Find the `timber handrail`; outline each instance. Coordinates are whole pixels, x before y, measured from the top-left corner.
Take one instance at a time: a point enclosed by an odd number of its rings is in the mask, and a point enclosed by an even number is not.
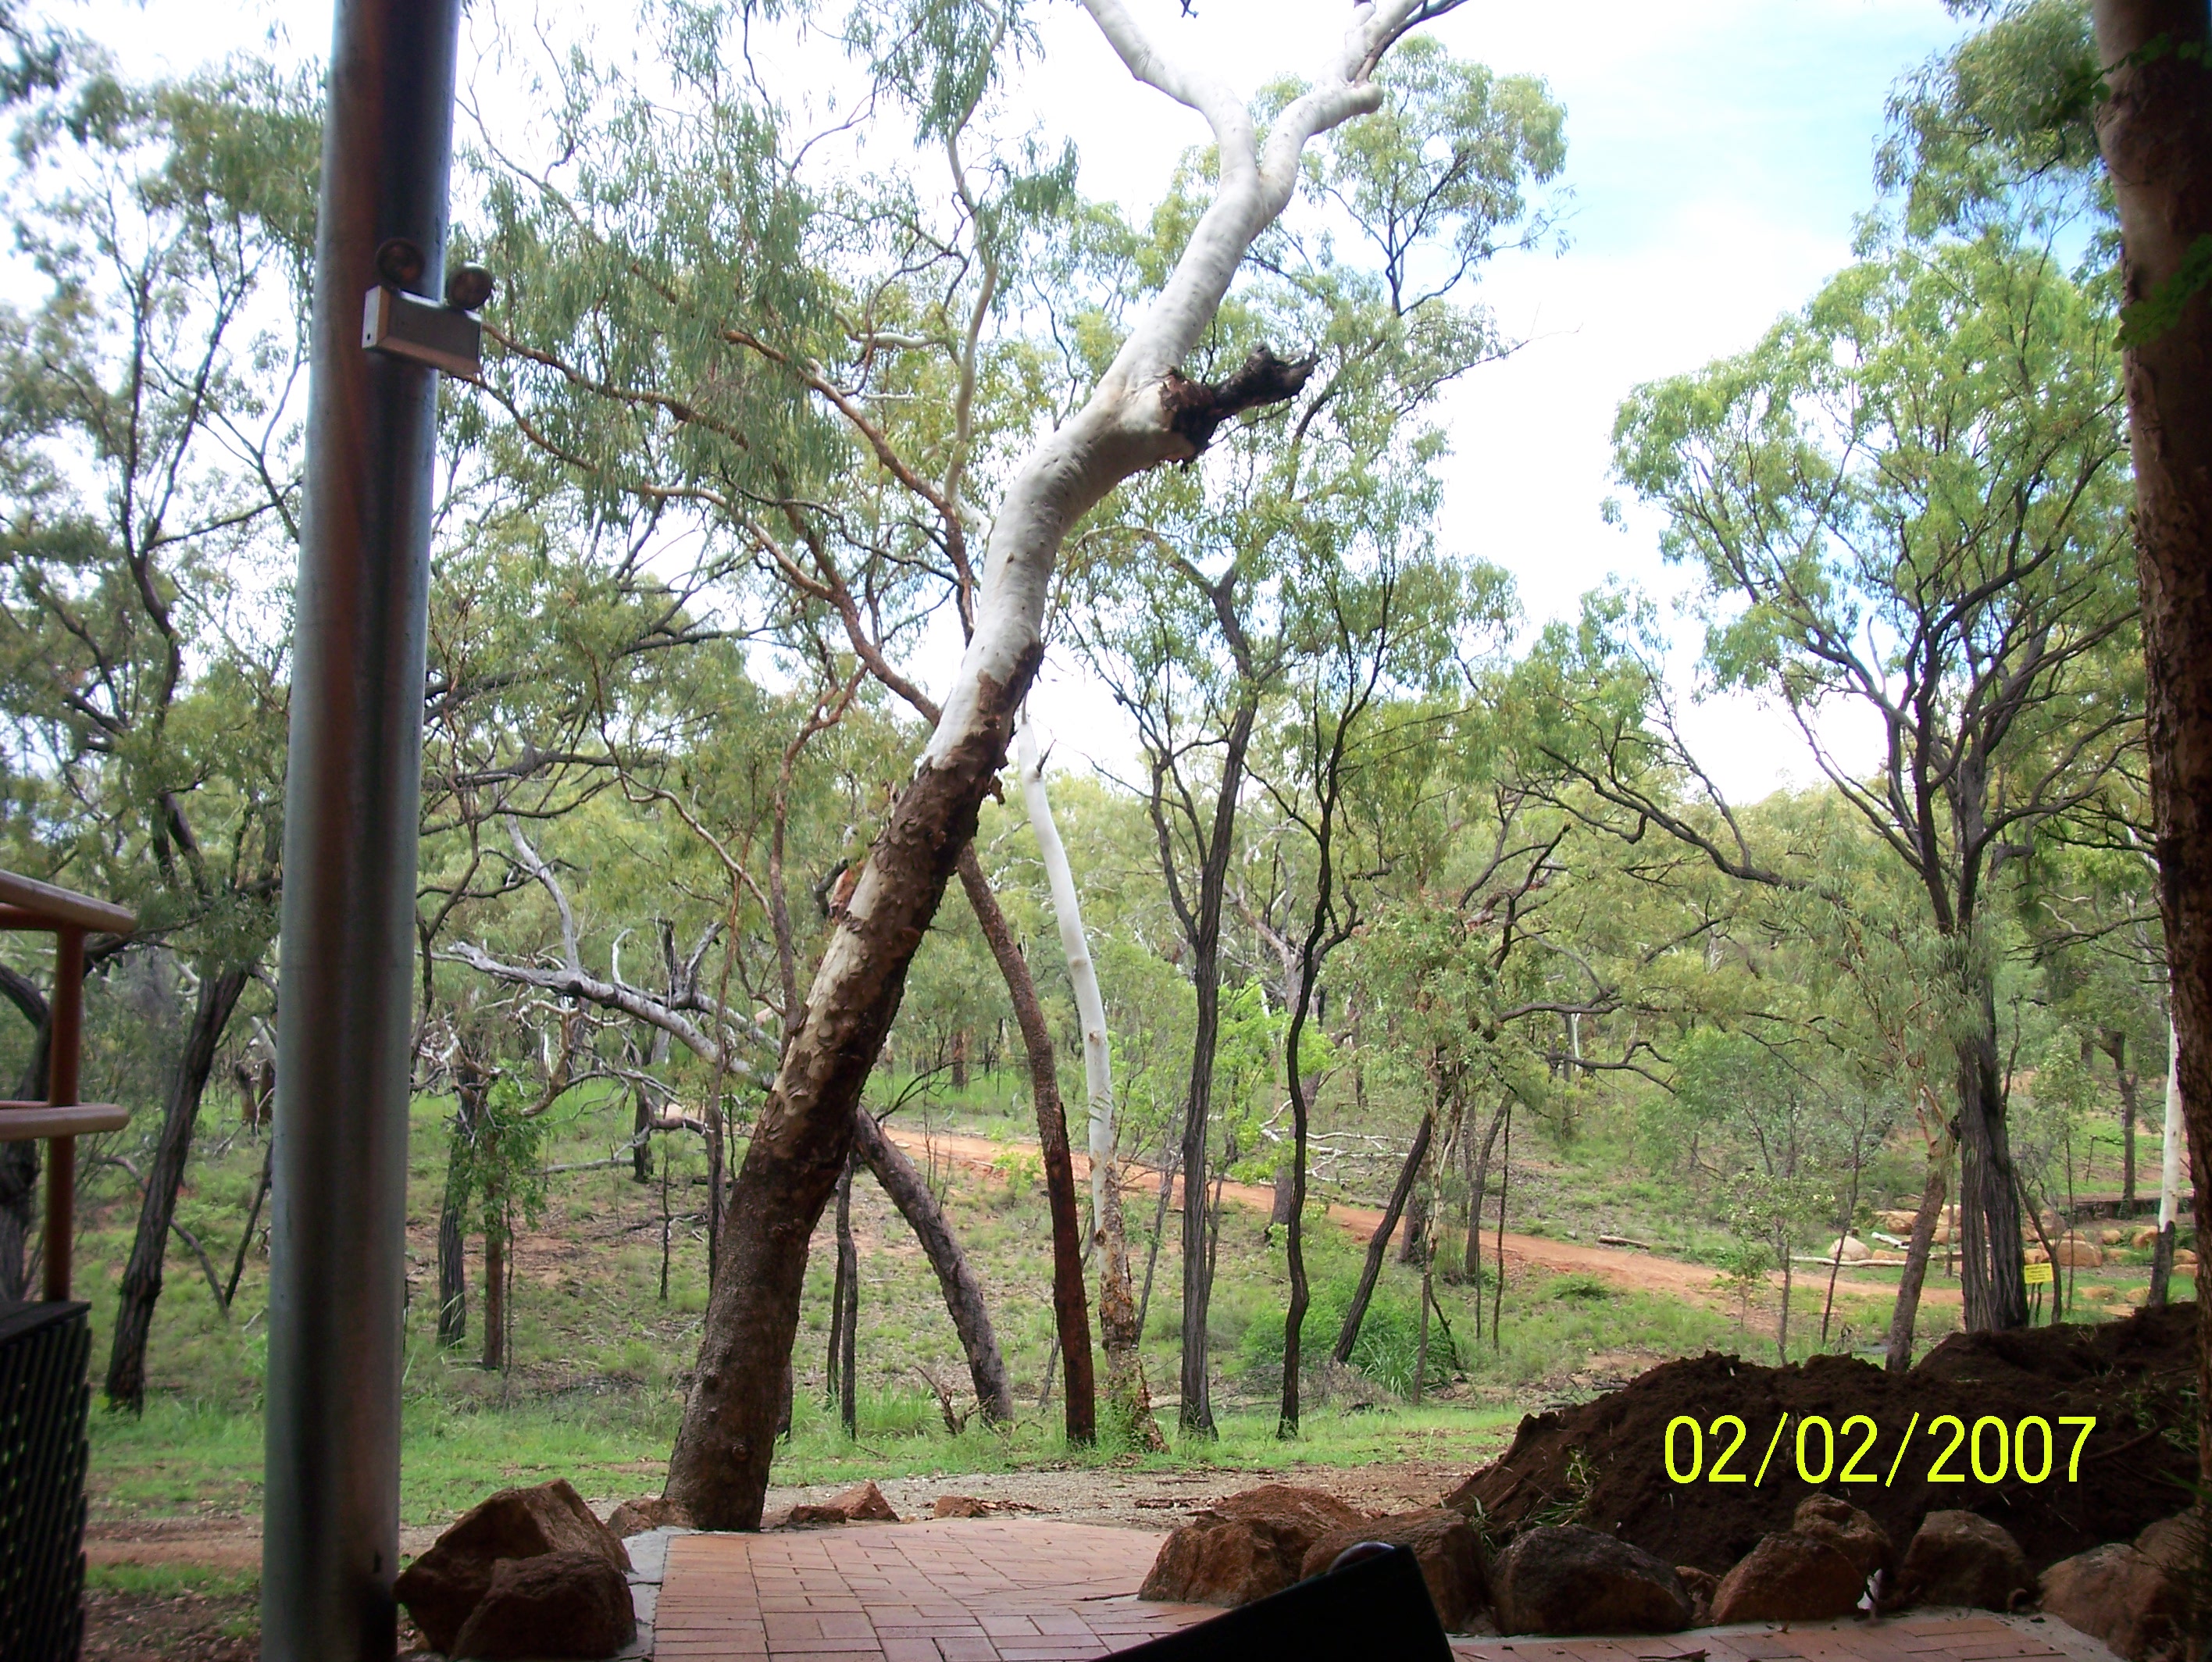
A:
[[[76,1136],[119,1128],[128,1119],[127,1112],[112,1105],[85,1105],[78,1101],[86,935],[94,932],[128,936],[137,926],[136,914],[125,907],[0,870],[0,930],[46,930],[56,935],[52,994],[49,1010],[47,1056],[48,1101],[44,1103],[0,1103],[0,1142],[46,1139],[44,1294],[49,1302],[70,1298]]]

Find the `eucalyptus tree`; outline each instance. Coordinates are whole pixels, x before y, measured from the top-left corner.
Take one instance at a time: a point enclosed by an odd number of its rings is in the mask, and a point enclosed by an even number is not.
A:
[[[227,1025],[272,942],[276,916],[288,630],[283,597],[297,508],[296,436],[319,118],[307,87],[247,64],[184,83],[136,87],[95,62],[28,123],[10,195],[19,242],[46,287],[35,305],[0,319],[0,379],[5,379],[1,685],[16,779],[44,781],[35,831],[51,876],[130,903],[142,921],[131,945],[176,955],[193,1011],[169,1082],[121,1293],[106,1389],[112,1404],[135,1410],[143,1400],[145,1344],[202,1095]],[[96,943],[96,959],[125,943]]]
[[[1959,1004],[1954,1089],[1962,1140],[1965,1285],[1970,1325],[2015,1327],[2026,1319],[2018,1197],[2007,1142],[1991,945],[1984,925],[1990,885],[2055,822],[2094,805],[2141,741],[2141,709],[2121,674],[2137,617],[2127,556],[2125,463],[2108,315],[2037,250],[1995,231],[1971,241],[1903,250],[1846,270],[1749,353],[1636,391],[1616,423],[1616,463],[1624,479],[1668,516],[1662,549],[1698,573],[1707,618],[1705,664],[1717,684],[1771,693],[1795,719],[1828,782],[1912,876],[1948,953]],[[1705,822],[1661,802],[1646,769],[1687,761],[1679,745],[1613,722],[1589,755],[1559,758],[1600,798],[1697,846],[1727,873],[1752,881],[1803,883],[1753,848],[1723,804]],[[1880,724],[1881,756],[1866,775],[1832,748],[1822,719],[1846,707]]]

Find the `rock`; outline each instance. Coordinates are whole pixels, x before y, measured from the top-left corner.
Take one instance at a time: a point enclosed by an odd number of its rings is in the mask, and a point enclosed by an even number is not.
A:
[[[2130,1243],[2136,1251],[2148,1251],[2154,1247],[2159,1232],[2155,1227],[2142,1227],[2134,1230]]]
[[[624,1574],[599,1553],[586,1550],[560,1550],[530,1557],[497,1561],[488,1589],[455,1638],[451,1653],[456,1659],[599,1659],[610,1657],[629,1643],[636,1632],[633,1601]]]
[[[556,1552],[581,1551],[597,1555],[621,1575],[630,1570],[629,1560],[619,1538],[595,1516],[568,1481],[557,1479],[540,1486],[499,1491],[462,1516],[398,1576],[393,1591],[432,1647],[449,1653],[465,1622],[491,1586],[495,1564],[501,1560],[525,1560]]]
[[[1938,1510],[1927,1514],[1908,1545],[1890,1606],[1897,1609],[1913,1604],[1971,1606],[2002,1611],[2013,1609],[2031,1593],[2036,1583],[2025,1556],[2014,1537],[2001,1526],[1966,1510]]]
[[[1711,1618],[1715,1625],[1760,1621],[1814,1621],[1850,1615],[1863,1592],[1867,1576],[1844,1550],[1829,1540],[1793,1532],[1767,1534],[1722,1579],[1713,1598]]]
[[[2192,1249],[2177,1248],[2173,1257],[2173,1270],[2178,1274],[2185,1273],[2193,1275],[2197,1267],[2198,1260],[2197,1255]]]
[[[933,1503],[933,1516],[937,1519],[975,1519],[985,1516],[990,1510],[988,1503],[975,1497],[953,1495],[938,1496]]]
[[[1885,1528],[1869,1514],[1842,1500],[1821,1492],[1809,1495],[1796,1508],[1791,1526],[1794,1532],[1833,1545],[1852,1561],[1863,1580],[1877,1572],[1895,1568],[1895,1548]]]
[[[2040,1600],[2043,1609],[2081,1631],[2100,1640],[2129,1662],[2177,1662],[2182,1653],[2185,1604],[2182,1582],[2151,1557],[2130,1544],[2117,1544],[2101,1546],[2048,1567],[2041,1577]]]
[[[1289,1485],[1267,1485],[1218,1501],[1174,1532],[1164,1544],[1139,1593],[1143,1599],[1237,1606],[1280,1590],[1300,1578],[1307,1552],[1322,1536],[1365,1523],[1368,1515],[1322,1492]]]
[[[1829,1243],[1822,1255],[1824,1261],[1834,1261],[1840,1252],[1841,1261],[1846,1263],[1860,1263],[1869,1259],[1873,1255],[1870,1248],[1854,1237],[1847,1235]]]
[[[1917,1221],[1917,1211],[1911,1210],[1897,1209],[1877,1211],[1875,1215],[1876,1220],[1884,1231],[1891,1234],[1909,1237]]]
[[[2101,1249],[2076,1235],[2070,1235],[2055,1243],[2052,1260],[2061,1267],[2098,1268],[2102,1266],[2104,1259]]]
[[[1694,1566],[1674,1566],[1676,1574],[1691,1598],[1692,1609],[1691,1625],[1697,1628],[1710,1625],[1713,1598],[1719,1586],[1720,1577]]]
[[[691,1515],[679,1504],[663,1497],[649,1497],[625,1502],[617,1507],[607,1519],[607,1526],[616,1536],[624,1538],[660,1527],[692,1528]]]
[[[859,1522],[899,1522],[899,1517],[872,1480],[850,1488],[826,1502],[795,1504],[784,1517],[784,1526],[799,1528],[841,1526]]]
[[[2168,1572],[2185,1577],[2203,1563],[2211,1542],[2208,1540],[2204,1521],[2195,1511],[2185,1511],[2147,1526],[2136,1538],[2135,1548]]]
[[[1308,1577],[1325,1573],[1340,1553],[1364,1540],[1408,1547],[1416,1556],[1439,1617],[1447,1631],[1465,1632],[1489,1602],[1486,1556],[1481,1537],[1462,1513],[1437,1507],[1393,1515],[1340,1528],[1318,1538],[1304,1556],[1300,1574]]]
[[[1570,1634],[1677,1632],[1690,1624],[1694,1612],[1690,1595],[1674,1569],[1654,1555],[1611,1536],[1576,1525],[1528,1530],[1494,1562],[1490,1580],[1501,1633]]]
[[[2078,1295],[2084,1300],[2094,1302],[2107,1303],[2114,1301],[2119,1295],[2119,1289],[2099,1283],[2080,1288]]]
[[[2124,1231],[2116,1228],[2109,1228],[2100,1231],[2098,1238],[2100,1246],[2118,1246],[2123,1245],[2126,1238]]]

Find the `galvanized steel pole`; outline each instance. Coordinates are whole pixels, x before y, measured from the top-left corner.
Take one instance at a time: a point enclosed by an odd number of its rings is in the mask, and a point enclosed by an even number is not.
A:
[[[262,1654],[271,1662],[386,1662],[394,1654],[410,1027],[436,371],[362,348],[363,297],[380,282],[379,247],[402,238],[419,251],[421,288],[437,294],[444,256],[459,0],[337,0],[324,139],[287,790],[267,1381]]]

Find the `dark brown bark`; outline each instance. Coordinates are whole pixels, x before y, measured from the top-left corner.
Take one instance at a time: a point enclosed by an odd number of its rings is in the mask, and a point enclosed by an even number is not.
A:
[[[259,1216],[272,1182],[274,1144],[272,1141],[264,1147],[264,1159],[254,1196],[240,1240],[229,1276],[219,1301],[227,1312],[234,1301],[244,1266],[258,1228]]]
[[[2212,1240],[2212,1193],[2202,1179],[2203,1150],[2212,1147],[2212,295],[2200,289],[2163,328],[2128,347],[2124,362],[2136,491],[2136,540],[2147,679],[2148,748],[2180,1087],[2189,1139],[2199,1240]],[[2109,95],[2096,115],[2100,149],[2115,193],[2124,244],[2124,288],[2130,306],[2172,294],[2191,255],[2202,258],[2212,233],[2212,11],[2203,0],[2094,0],[2093,15]],[[2200,1468],[2212,1477],[2212,1299],[2199,1299]]]
[[[27,1290],[27,1246],[33,1226],[40,1170],[40,1145],[35,1140],[0,1144],[0,1301],[22,1300]],[[0,992],[35,1028],[33,1046],[15,1089],[16,1100],[43,1101],[47,1095],[47,1061],[51,1015],[46,996],[27,976],[0,965]]]
[[[984,678],[957,741],[922,764],[894,806],[848,901],[836,911],[814,992],[797,1020],[726,1204],[698,1365],[672,1456],[667,1492],[704,1528],[752,1530],[759,1526],[779,1417],[781,1378],[797,1332],[808,1243],[850,1151],[860,1096],[899,1004],[907,973],[962,851],[972,837],[981,802],[1005,763],[1013,713],[1036,671],[1034,648],[1004,687]]]
[[[161,1129],[147,1177],[136,1234],[119,1291],[112,1347],[104,1389],[110,1408],[134,1413],[143,1410],[145,1386],[145,1349],[162,1283],[162,1267],[180,1185],[191,1150],[198,1113],[225,1028],[249,978],[249,967],[219,969],[203,965],[192,1019],[167,1091]]]
[[[1508,1109],[1508,1098],[1502,1097],[1475,1154],[1471,1170],[1467,1233],[1464,1246],[1462,1273],[1477,1291],[1475,1304],[1476,1333],[1479,1337],[1482,1319],[1480,1293],[1483,1255],[1482,1240],[1483,1209],[1491,1162]]]
[[[1057,1053],[1029,971],[971,846],[960,854],[958,869],[964,891],[1006,982],[1028,1058],[1054,1242],[1053,1300],[1064,1380],[1065,1435],[1071,1443],[1089,1444],[1096,1439],[1095,1381],[1079,1209],[1065,1113],[1059,1089]]]
[[[2121,1216],[2125,1218],[2134,1216],[2136,1201],[2137,1130],[2140,1116],[2138,1074],[2127,1065],[2127,1040],[2125,1033],[2107,1030],[2099,1041],[2112,1062],[2121,1105],[2123,1171]]]
[[[1133,1296],[1118,1174],[1109,1164],[1103,1190],[1105,1210],[1098,1233],[1104,1257],[1099,1303],[1101,1337],[1107,1360],[1109,1411],[1119,1419],[1119,1431],[1144,1452],[1159,1452],[1166,1447],[1154,1417],[1140,1351],[1141,1320],[1138,1304]]]
[[[1911,1368],[1917,1312],[1937,1225],[1941,1220],[1948,1191],[1948,1174],[1953,1149],[1948,1137],[1929,1149],[1922,1197],[1908,1245],[1887,1342],[1885,1364],[1887,1372],[1902,1374]]]
[[[852,1224],[851,1203],[854,1164],[850,1158],[838,1186],[836,1219],[836,1263],[830,1353],[826,1372],[829,1394],[839,1407],[842,1427],[848,1439],[857,1437],[856,1359],[858,1291],[858,1264]]]
[[[1411,1148],[1401,1168],[1382,1220],[1370,1242],[1362,1274],[1335,1344],[1332,1360],[1340,1367],[1348,1363],[1381,1271],[1393,1234],[1425,1162],[1433,1132],[1434,1111],[1425,1113]]]
[[[439,1221],[437,1343],[447,1349],[460,1346],[466,1336],[465,1215],[469,1199],[462,1151],[474,1137],[490,1082],[482,1064],[464,1046],[454,1065],[455,1111],[449,1137],[448,1168]]]
[[[507,1255],[504,1232],[496,1227],[487,1228],[484,1239],[483,1264],[485,1278],[484,1329],[481,1365],[487,1371],[501,1371],[507,1365],[506,1350]]]
[[[965,1091],[969,1086],[969,1041],[968,1029],[962,1028],[955,1031],[951,1042],[950,1058],[950,1086],[955,1091]]]
[[[1957,1039],[1957,1093],[1962,1152],[1960,1207],[1960,1263],[1965,1326],[1969,1331],[2015,1329],[2027,1325],[2027,1312],[2017,1175],[2009,1148],[2000,1058],[1996,1046],[1994,986],[1985,975],[1967,988],[1968,1001],[1978,1006],[1978,1029]]]
[[[948,1311],[966,1355],[980,1410],[987,1423],[1010,1423],[1013,1412],[1012,1396],[982,1292],[925,1179],[864,1110],[855,1110],[854,1133],[856,1152],[915,1232],[937,1276]]]

